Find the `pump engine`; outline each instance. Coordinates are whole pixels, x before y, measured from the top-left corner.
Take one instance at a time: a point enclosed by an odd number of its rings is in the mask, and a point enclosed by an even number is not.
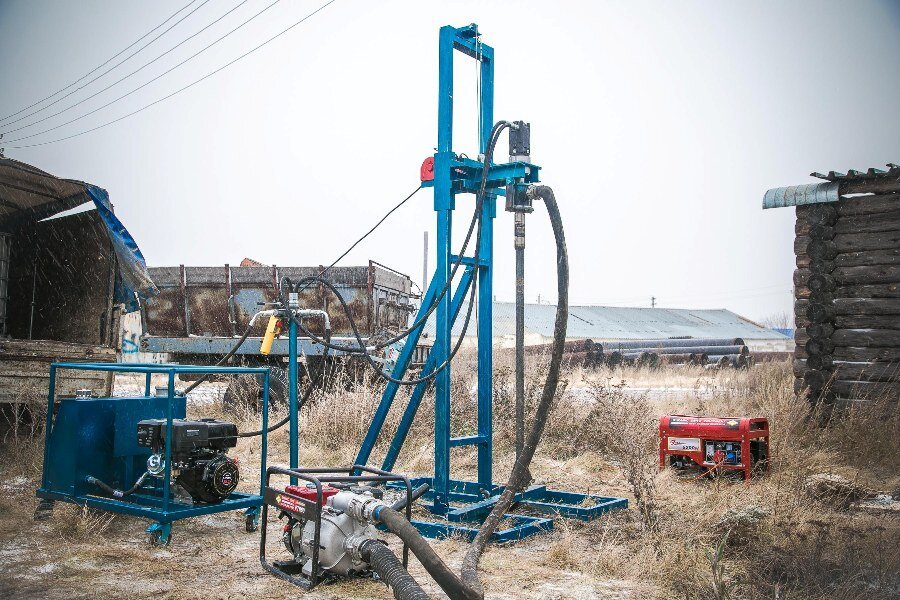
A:
[[[238,462],[227,455],[228,449],[237,446],[237,427],[233,423],[214,419],[186,420],[173,418],[172,425],[171,455],[173,480],[188,493],[195,503],[219,503],[228,497],[237,487],[239,480]],[[166,419],[147,419],[137,423],[137,446],[151,448],[152,453],[147,462],[147,470],[151,475],[160,476],[165,472],[166,431]]]

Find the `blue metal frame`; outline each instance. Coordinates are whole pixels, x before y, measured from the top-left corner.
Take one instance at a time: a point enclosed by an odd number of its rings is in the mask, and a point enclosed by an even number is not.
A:
[[[267,451],[267,436],[264,432],[261,439],[260,466],[260,494],[234,492],[219,504],[187,504],[176,501],[170,498],[171,478],[171,435],[166,435],[165,462],[166,467],[161,488],[151,486],[125,498],[118,499],[88,494],[68,494],[48,489],[48,468],[50,457],[50,440],[53,427],[57,369],[65,369],[122,373],[142,373],[146,375],[144,398],[151,398],[151,378],[153,374],[167,374],[166,428],[171,431],[175,401],[175,375],[180,374],[259,374],[263,376],[263,401],[262,424],[263,430],[268,428],[269,368],[216,367],[135,363],[124,364],[114,363],[52,363],[49,370],[48,408],[45,426],[45,441],[42,484],[35,495],[48,500],[60,500],[103,510],[147,518],[156,521],[147,528],[148,533],[157,533],[161,541],[165,543],[171,530],[171,523],[180,519],[233,510],[246,509],[245,513],[257,523],[263,501],[262,492],[264,488]],[[112,398],[112,400],[127,402],[136,398]]]
[[[445,294],[437,301],[435,341],[422,372],[425,376],[447,360],[451,349],[451,332],[470,286],[478,284],[477,361],[477,435],[450,437],[450,366],[441,370],[435,378],[435,469],[433,477],[416,480],[417,484],[428,482],[431,486],[428,509],[449,522],[413,521],[424,536],[441,537],[455,532],[472,538],[478,529],[455,524],[464,521],[480,521],[488,514],[502,490],[492,479],[492,333],[493,231],[497,196],[505,194],[505,186],[511,182],[537,183],[541,167],[525,162],[490,164],[483,207],[478,265],[469,256],[461,259],[465,269],[453,295]],[[458,194],[478,192],[484,167],[483,162],[459,156],[453,150],[453,65],[456,51],[480,61],[479,152],[485,154],[494,121],[494,49],[480,42],[477,26],[472,24],[461,28],[441,27],[439,43],[438,143],[434,157],[434,179],[422,185],[434,188],[434,207],[437,219],[437,266],[421,305],[417,321],[434,305],[437,293],[447,285],[453,263],[459,258],[451,252],[452,219]],[[539,511],[576,518],[590,519],[610,509],[627,506],[627,500],[547,490],[544,486],[534,486],[516,496],[518,503]],[[356,459],[355,464],[367,464],[400,386],[388,383]],[[381,468],[390,471],[394,466],[427,386],[424,382],[415,386]],[[494,541],[508,541],[552,529],[552,519],[507,514],[512,526],[494,534]],[[477,482],[453,480],[450,476],[450,450],[462,446],[477,446]],[[403,378],[421,333],[420,327],[411,332],[393,370],[392,377]]]

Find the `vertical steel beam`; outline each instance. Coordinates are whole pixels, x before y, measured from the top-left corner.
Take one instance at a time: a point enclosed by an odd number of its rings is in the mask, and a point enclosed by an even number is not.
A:
[[[295,320],[291,318],[289,324],[289,363],[288,367],[289,421],[289,452],[290,468],[295,470],[298,466],[298,448],[299,432],[298,409],[298,344],[297,340],[298,330]],[[297,477],[291,477],[291,485],[297,485]],[[323,370],[326,365],[322,364]],[[322,360],[326,360],[323,355]]]
[[[493,222],[496,212],[496,198],[491,194],[486,194],[483,209],[481,243],[477,272],[479,285],[478,290],[478,312],[477,333],[478,340],[477,353],[477,395],[478,435],[486,440],[480,444],[477,451],[478,467],[478,483],[482,490],[491,491],[492,485],[492,348],[492,276]]]
[[[436,268],[435,279],[439,289],[443,289],[449,278],[449,269],[453,200],[450,164],[452,157],[453,95],[453,69],[456,28],[445,26],[440,29],[439,45],[438,147],[435,157],[434,206],[437,213]],[[434,476],[435,510],[440,514],[449,508],[450,399],[450,366],[437,373],[435,380],[435,470]],[[444,363],[448,359],[452,323],[450,319],[450,294],[445,294],[439,299],[436,314],[436,337],[432,352],[438,365]]]
[[[493,397],[492,348],[493,339],[492,328],[493,276],[493,227],[496,214],[496,195],[489,192],[485,196],[482,214],[482,230],[477,273],[478,281],[478,363],[477,395],[478,435],[486,441],[478,446],[477,457],[478,483],[483,491],[492,491],[492,401]],[[493,50],[476,41],[479,51],[476,57],[481,63],[480,72],[480,85],[481,89],[479,110],[481,129],[479,136],[481,153],[485,155],[494,120],[494,67]]]

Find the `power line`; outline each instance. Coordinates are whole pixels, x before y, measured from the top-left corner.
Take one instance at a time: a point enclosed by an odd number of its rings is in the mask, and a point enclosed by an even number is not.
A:
[[[6,123],[5,126],[11,125],[40,112],[79,91],[110,72],[139,53],[198,10],[210,0],[204,0],[201,4],[185,15],[156,37],[121,61],[88,82],[51,103],[39,109],[10,122]],[[149,35],[151,33],[163,25],[180,12],[192,4],[197,0],[191,0],[190,3],[178,11],[161,24],[140,38],[130,46],[112,57],[108,60],[78,80],[51,95],[0,120],[4,121],[25,111],[75,85],[90,75],[104,66]]]
[[[120,78],[97,92],[78,101],[59,111],[17,128],[8,130],[2,133],[7,134],[19,131],[50,119],[66,112],[84,103],[124,81],[173,51],[214,25],[245,4],[249,0],[243,0],[224,14],[205,26],[201,29],[130,73]],[[17,120],[6,124],[10,125],[19,121],[29,116],[36,114],[82,89],[110,71],[107,72],[88,82],[83,86],[73,91],[59,99],[55,102]],[[78,120],[92,113],[87,114],[67,122],[57,127],[60,127]],[[260,12],[263,12],[272,6],[271,5]],[[41,133],[45,133],[53,129],[42,131]]]
[[[330,0],[304,17],[260,44],[217,69],[163,97],[123,116],[90,129],[74,134],[53,140],[33,144],[9,147],[17,149],[28,148],[46,145],[63,141],[84,135],[116,123],[141,112],[178,94],[211,77],[260,49],[304,22],[335,2],[337,0]]]

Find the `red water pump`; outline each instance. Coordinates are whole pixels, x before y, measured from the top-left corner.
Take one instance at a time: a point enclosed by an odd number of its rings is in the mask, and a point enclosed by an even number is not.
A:
[[[766,418],[742,418],[681,415],[667,415],[660,418],[659,430],[660,440],[659,453],[660,469],[667,465],[679,468],[699,467],[711,474],[721,474],[727,471],[741,471],[745,480],[749,479],[752,472],[768,468],[769,448],[769,426]]]

